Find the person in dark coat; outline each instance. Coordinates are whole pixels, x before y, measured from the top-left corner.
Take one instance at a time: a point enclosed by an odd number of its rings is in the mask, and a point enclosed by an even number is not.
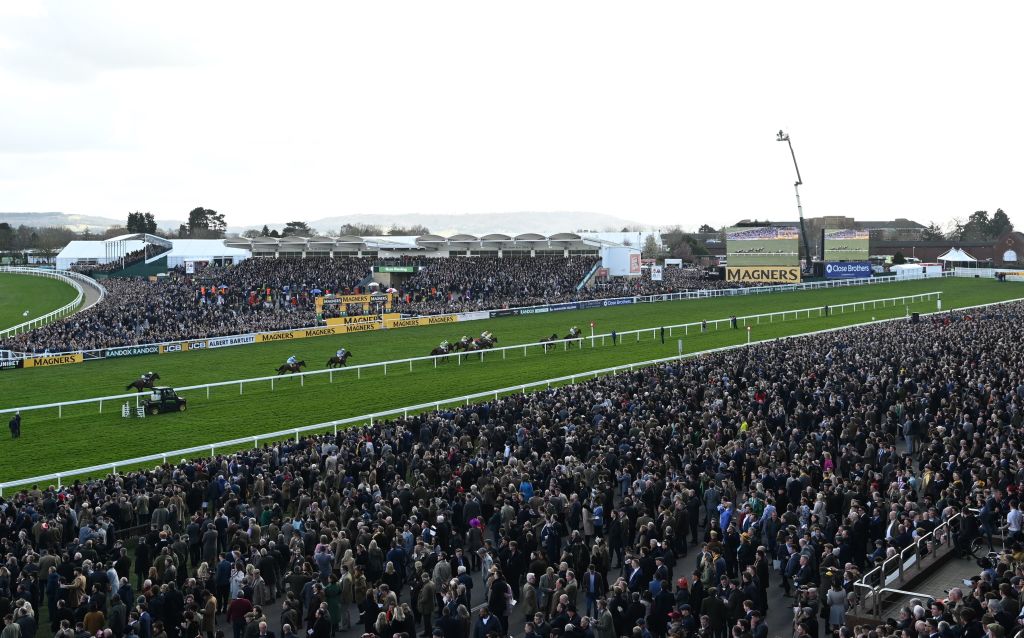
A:
[[[331,623],[326,612],[323,608],[318,608],[315,613],[316,617],[314,621],[310,638],[330,638],[332,631]]]
[[[493,632],[500,636],[505,635],[501,622],[494,614],[491,614],[487,605],[483,605],[480,609],[479,614],[479,618],[476,623],[473,631],[472,638],[486,638],[489,633]]]
[[[498,571],[488,594],[488,606],[492,615],[496,616],[501,624],[502,635],[508,635],[508,625],[509,603],[508,598],[509,590],[509,586],[501,571]]]
[[[708,590],[707,596],[702,600],[700,611],[700,615],[707,615],[709,619],[711,627],[715,635],[723,635],[726,629],[727,623],[727,609],[725,604],[718,595],[717,589],[713,587]]]
[[[648,617],[648,629],[656,636],[662,636],[666,633],[669,619],[668,614],[673,610],[675,598],[671,591],[669,583],[666,579],[662,584],[661,591],[656,595],[651,606],[650,613]]]

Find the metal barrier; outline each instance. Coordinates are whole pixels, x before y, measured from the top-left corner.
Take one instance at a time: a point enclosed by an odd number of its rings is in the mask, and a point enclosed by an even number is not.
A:
[[[920,569],[922,555],[921,548],[926,547],[928,542],[934,542],[938,538],[942,538],[946,547],[951,547],[953,543],[951,529],[951,525],[959,520],[962,514],[958,512],[945,521],[937,525],[935,529],[920,537],[898,553],[885,560],[882,564],[867,572],[854,584],[856,588],[867,588],[870,592],[870,599],[873,606],[872,610],[875,617],[880,617],[881,611],[881,597],[884,592],[897,593],[908,593],[888,588],[887,585],[898,578],[902,578],[908,568],[915,565]],[[935,543],[935,550],[943,545],[942,541]],[[896,569],[890,570],[892,562],[896,561]],[[863,597],[859,604],[867,602]],[[875,578],[877,574],[877,582],[872,582]],[[911,592],[910,595],[918,595]]]
[[[57,319],[65,317],[75,312],[82,303],[85,295],[81,285],[73,278],[61,272],[31,268],[13,267],[0,267],[0,273],[6,273],[36,276],[59,280],[73,287],[77,292],[75,299],[61,307],[44,315],[0,331],[0,339],[23,333],[40,327]]]
[[[493,359],[500,353],[503,360],[507,358],[507,352],[522,350],[524,358],[530,349],[541,349],[545,352],[552,346],[567,350],[578,344],[581,349],[587,340],[594,349],[600,339],[600,346],[614,345],[629,336],[635,336],[635,343],[649,333],[652,339],[657,339],[663,330],[670,337],[676,336],[681,329],[686,336],[691,329],[696,331],[718,330],[731,325],[733,318],[707,321],[647,328],[580,337],[547,343],[529,343],[469,352],[454,352],[447,355],[432,355],[364,364],[343,368],[319,370],[295,373],[283,377],[278,375],[224,381],[174,388],[180,392],[206,389],[206,398],[210,399],[210,388],[238,385],[239,394],[243,394],[245,384],[269,382],[272,392],[278,380],[298,377],[300,385],[304,385],[305,378],[327,374],[329,383],[333,383],[334,375],[354,372],[359,380],[363,370],[381,368],[386,376],[389,368],[407,364],[411,372],[415,362],[431,361],[435,369],[443,359],[455,357],[457,361],[456,365],[461,365],[464,358],[474,357],[484,361],[489,353]],[[937,291],[897,297],[853,302],[828,306],[828,312],[842,314],[849,311],[894,307],[927,301],[933,298],[941,301],[942,291]],[[57,408],[59,418],[63,418],[63,407],[98,403],[99,413],[103,411],[103,403],[135,398],[137,408],[144,393],[133,392],[86,399],[0,409],[0,414]],[[735,318],[737,328],[785,320],[792,315],[792,320],[827,316],[824,305],[813,308],[796,309]]]
[[[439,411],[442,406],[460,403],[467,405],[474,399],[493,398],[497,399],[501,394],[520,393],[526,394],[527,388],[541,388],[550,389],[553,384],[573,384],[580,380],[593,380],[604,374],[609,374],[683,360],[709,354],[744,348],[759,342],[721,347],[693,353],[638,362],[497,389],[344,419],[198,446],[61,472],[15,480],[0,483],[0,497],[5,489],[23,485],[44,483],[56,480],[59,487],[64,477],[80,476],[105,471],[117,472],[117,467],[134,466],[155,461],[166,463],[168,458],[183,457],[192,454],[209,452],[214,457],[217,448],[253,445],[257,449],[261,440],[280,440],[293,437],[297,440],[302,433],[332,430],[336,434],[340,426],[364,424],[372,424],[375,419],[401,415],[406,419],[410,413],[432,409]],[[778,338],[784,340],[834,332],[903,319],[892,318],[831,328]],[[1011,300],[982,304],[956,309],[960,311],[1024,301],[1024,297]],[[947,525],[957,519],[952,516]]]

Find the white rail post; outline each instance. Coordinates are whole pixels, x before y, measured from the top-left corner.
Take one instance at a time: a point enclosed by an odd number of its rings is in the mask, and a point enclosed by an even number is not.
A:
[[[271,389],[273,392],[275,388],[275,381],[273,377],[270,379]]]
[[[209,399],[210,397],[210,386],[207,386],[206,389],[206,398]]]
[[[410,358],[409,363],[409,368],[410,372],[412,372],[413,366],[413,362]]]
[[[242,395],[243,393],[243,388],[244,384],[245,383],[241,382],[239,384],[239,394]]]

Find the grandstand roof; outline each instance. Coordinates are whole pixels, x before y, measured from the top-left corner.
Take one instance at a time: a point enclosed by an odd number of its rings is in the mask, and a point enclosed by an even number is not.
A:
[[[104,241],[76,240],[68,243],[60,252],[56,259],[87,260],[104,260],[109,258],[109,253]],[[142,249],[146,243],[140,240],[127,239],[125,240],[118,240],[127,242],[124,247],[126,252],[130,252]]]
[[[171,241],[162,237],[157,236],[146,233],[133,233],[116,236],[103,241],[107,242],[132,241],[141,241],[145,243],[167,247],[171,247]]]
[[[201,260],[205,258],[224,257],[248,257],[251,253],[247,249],[228,245],[223,240],[209,239],[175,239],[170,241],[172,248],[167,254],[168,259],[178,257],[190,260],[194,259]]]
[[[481,247],[494,249],[519,244],[527,247],[558,242],[594,246],[617,243],[596,237],[584,237],[575,233],[563,232],[547,236],[536,233],[523,233],[514,237],[499,233],[493,233],[480,236],[459,233],[446,237],[435,234],[416,236],[370,236],[362,237],[350,235],[335,237],[262,237],[248,238],[236,237],[225,240],[225,244],[235,248],[261,247],[265,250],[270,247],[282,247],[292,252],[315,247],[319,252],[333,248],[351,250],[359,245],[370,249],[421,251],[428,250],[443,250],[452,245],[457,245],[459,250],[465,250],[468,244],[476,244]]]

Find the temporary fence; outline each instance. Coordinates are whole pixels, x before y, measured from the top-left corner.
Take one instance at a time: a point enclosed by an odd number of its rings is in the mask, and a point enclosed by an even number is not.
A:
[[[81,468],[9,481],[0,483],[0,497],[6,489],[23,485],[44,484],[53,481],[60,487],[64,478],[86,476],[101,472],[117,472],[118,468],[135,467],[154,462],[167,463],[169,459],[180,459],[199,454],[216,455],[218,449],[248,447],[258,448],[261,442],[294,438],[297,442],[304,433],[337,433],[341,427],[357,425],[372,425],[375,420],[401,416],[405,419],[411,414],[432,410],[440,411],[443,406],[468,405],[475,399],[496,399],[503,395],[526,393],[530,389],[549,389],[560,384],[569,384],[595,379],[602,376],[705,355],[748,347],[760,343],[739,344],[599,369],[450,398],[310,425],[201,445]],[[825,329],[778,338],[784,340],[833,332],[902,319],[898,317]],[[955,309],[961,311],[1023,301],[1019,298]],[[932,315],[942,311],[935,311],[921,314]]]
[[[207,399],[211,398],[211,389],[238,386],[238,394],[243,394],[246,384],[269,383],[272,392],[281,381],[296,378],[303,387],[307,377],[328,376],[328,383],[333,383],[336,375],[353,374],[360,380],[364,370],[380,368],[386,376],[389,368],[393,369],[401,367],[413,371],[415,362],[430,362],[435,369],[454,358],[457,365],[462,365],[464,359],[507,358],[508,353],[522,351],[524,358],[532,350],[541,350],[544,354],[553,347],[565,350],[575,347],[584,347],[588,341],[591,348],[620,343],[629,338],[637,342],[648,336],[653,339],[660,338],[663,331],[667,337],[675,337],[732,327],[738,328],[805,318],[825,317],[829,315],[891,307],[907,306],[935,299],[941,308],[941,290],[898,297],[861,301],[729,318],[590,335],[550,342],[528,343],[482,350],[453,352],[446,355],[431,355],[363,364],[354,366],[294,373],[287,376],[276,375],[216,382],[174,388],[179,393],[205,390]],[[147,393],[132,392],[86,399],[0,409],[0,414],[53,409],[58,410],[58,418],[62,418],[64,407],[97,404],[101,414],[105,403],[135,400],[136,409]]]

